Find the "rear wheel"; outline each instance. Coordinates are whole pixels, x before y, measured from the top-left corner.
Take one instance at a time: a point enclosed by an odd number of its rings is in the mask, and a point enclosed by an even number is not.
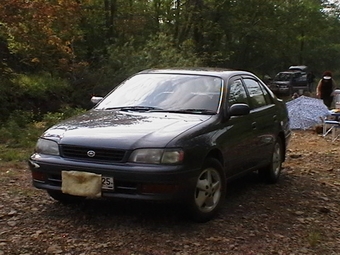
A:
[[[281,173],[283,157],[283,151],[281,139],[278,137],[274,145],[270,164],[266,167],[262,169],[259,170],[259,172],[260,178],[267,182],[272,184],[278,182]]]
[[[49,190],[47,190],[48,195],[54,199],[62,203],[67,204],[76,203],[81,201],[85,199],[84,197],[75,196],[62,193],[61,191]]]
[[[214,217],[220,208],[225,199],[226,191],[226,180],[224,172],[221,165],[217,160],[212,158],[208,158],[204,163],[202,169],[197,177],[196,184],[193,191],[192,198],[189,202],[189,207],[192,219],[197,222],[204,222],[208,221]]]

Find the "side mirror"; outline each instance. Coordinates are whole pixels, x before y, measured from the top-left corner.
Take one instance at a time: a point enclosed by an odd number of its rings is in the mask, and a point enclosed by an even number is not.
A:
[[[240,104],[233,104],[229,109],[229,116],[239,116],[246,115],[250,113],[250,107],[246,104],[238,103]]]
[[[103,98],[104,97],[98,97],[94,96],[91,98],[91,102],[95,104],[99,103]]]

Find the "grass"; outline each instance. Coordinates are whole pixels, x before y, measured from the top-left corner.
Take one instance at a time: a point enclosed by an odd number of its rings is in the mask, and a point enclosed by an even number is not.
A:
[[[30,155],[33,151],[33,147],[21,148],[11,148],[5,145],[1,144],[0,145],[0,163],[3,162],[22,161],[24,161],[28,159]]]
[[[308,242],[311,247],[316,247],[321,241],[322,237],[320,232],[316,230],[311,231],[308,235],[308,239],[307,237]]]

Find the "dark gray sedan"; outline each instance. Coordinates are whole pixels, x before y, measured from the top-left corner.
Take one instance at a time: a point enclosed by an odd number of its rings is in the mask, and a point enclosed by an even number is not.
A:
[[[33,184],[36,188],[47,190],[48,194],[55,199],[64,202],[72,202],[86,197],[91,198],[135,199],[140,200],[182,202],[193,219],[200,222],[204,222],[212,218],[224,202],[227,181],[256,170],[263,179],[270,183],[274,183],[278,181],[290,137],[289,122],[285,104],[273,94],[263,82],[253,74],[245,71],[206,69],[165,69],[143,71],[129,78],[103,98],[92,98],[98,104],[86,113],[64,121],[50,128],[39,138],[34,153],[29,160],[29,165],[32,172]]]

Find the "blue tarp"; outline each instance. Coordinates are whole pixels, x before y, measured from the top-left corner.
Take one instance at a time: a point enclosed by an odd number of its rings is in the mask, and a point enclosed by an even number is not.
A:
[[[317,125],[322,124],[322,120],[325,116],[329,115],[329,110],[326,106],[321,99],[314,98],[305,96],[301,96],[297,98],[286,103],[290,120],[290,129],[302,129],[304,130],[312,128]]]

